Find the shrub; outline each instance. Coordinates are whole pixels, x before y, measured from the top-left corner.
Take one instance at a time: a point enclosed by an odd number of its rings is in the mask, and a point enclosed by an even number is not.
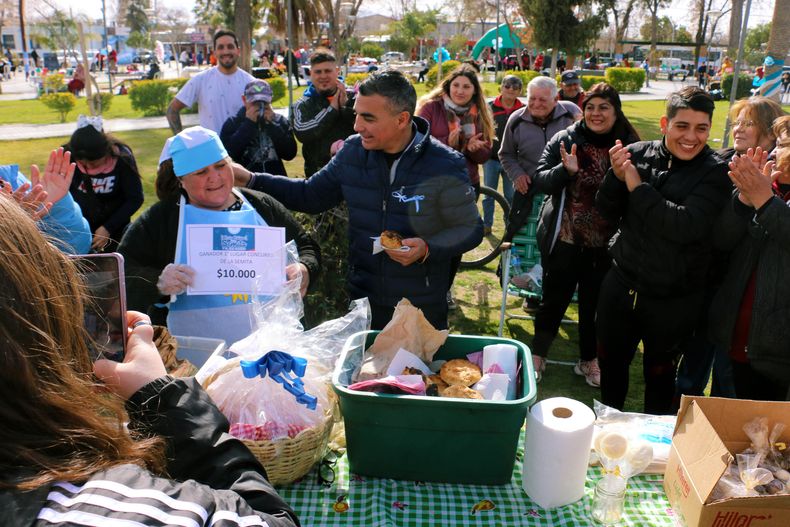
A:
[[[257,67],[252,73],[256,79],[260,79],[267,80],[271,78],[275,78],[279,76],[280,72],[276,68],[272,67],[265,68],[263,67]]]
[[[286,82],[283,78],[279,77],[274,77],[266,80],[272,89],[272,99],[273,101],[281,98],[285,96],[287,91],[287,87]]]
[[[641,68],[632,68],[610,67],[605,70],[604,80],[616,89],[619,93],[638,92],[645,82],[645,71]]]
[[[75,108],[77,101],[76,97],[70,92],[65,93],[55,93],[43,95],[40,98],[41,102],[51,109],[60,113],[61,123],[66,122],[67,114]]]
[[[159,115],[164,115],[173,96],[170,91],[173,81],[155,80],[136,81],[132,86],[128,93],[130,98],[132,108],[138,111],[142,111],[146,116]]]
[[[64,81],[64,75],[57,73],[48,73],[43,79],[43,85],[45,92],[50,93],[55,93],[62,90],[65,86]]]
[[[110,109],[113,98],[113,94],[109,92],[100,92],[98,93],[93,93],[92,98],[96,101],[100,101],[100,105],[95,103],[100,114],[106,113]]]
[[[355,86],[359,82],[364,80],[370,75],[367,73],[349,73],[344,80],[346,85],[351,87]]]
[[[736,99],[746,98],[751,95],[753,77],[749,75],[742,73],[739,76],[737,88]],[[730,73],[723,75],[721,83],[722,93],[725,99],[729,100],[733,81],[733,74]]]
[[[438,63],[431,67],[426,75],[426,79],[425,83],[427,87],[432,88],[437,85],[438,67]],[[442,71],[443,77],[456,68],[460,63],[459,61],[450,60],[442,62]]]
[[[299,213],[294,214],[297,220],[314,239],[319,241],[321,248],[322,272],[315,283],[311,285],[311,291],[305,298],[305,327],[311,328],[328,319],[342,317],[347,313],[350,300],[346,287],[346,280],[336,278],[348,276],[348,211],[345,203],[339,206],[318,215]]]
[[[377,58],[384,54],[384,49],[379,45],[374,43],[366,42],[361,47],[360,52],[362,56],[369,57]]]

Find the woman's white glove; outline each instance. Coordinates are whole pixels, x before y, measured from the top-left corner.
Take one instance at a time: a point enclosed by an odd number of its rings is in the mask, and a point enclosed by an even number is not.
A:
[[[193,283],[195,273],[194,269],[186,265],[180,264],[175,264],[171,263],[164,268],[157,281],[157,287],[160,293],[164,295],[176,295],[182,293],[187,287]]]

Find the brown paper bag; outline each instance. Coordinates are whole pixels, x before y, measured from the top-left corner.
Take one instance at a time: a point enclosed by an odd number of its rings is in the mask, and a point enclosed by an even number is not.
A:
[[[416,308],[406,299],[402,299],[396,307],[392,319],[382,330],[368,350],[364,353],[364,360],[354,381],[360,381],[374,379],[383,377],[390,363],[401,347],[419,357],[427,364],[432,362],[434,354],[446,341],[448,334],[448,330],[436,330],[427,320],[420,309]]]

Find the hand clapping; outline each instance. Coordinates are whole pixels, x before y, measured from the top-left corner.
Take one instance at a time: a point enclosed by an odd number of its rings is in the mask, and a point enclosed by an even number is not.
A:
[[[763,206],[773,195],[772,185],[781,172],[774,170],[775,163],[771,162],[766,162],[768,153],[758,147],[754,149],[748,149],[745,155],[735,155],[729,164],[730,170],[728,174],[731,180],[739,192],[739,199],[745,204],[757,209]]]
[[[577,146],[575,143],[571,145],[570,153],[566,152],[566,148],[564,142],[561,141],[560,146],[560,152],[563,165],[565,169],[571,176],[575,176],[579,169],[577,154]]]

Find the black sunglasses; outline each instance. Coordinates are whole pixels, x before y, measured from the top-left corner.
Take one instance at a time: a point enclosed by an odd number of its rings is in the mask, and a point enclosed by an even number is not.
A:
[[[317,473],[317,483],[322,486],[329,487],[333,484],[336,478],[336,466],[340,456],[337,452],[330,450],[327,453],[321,461]]]

